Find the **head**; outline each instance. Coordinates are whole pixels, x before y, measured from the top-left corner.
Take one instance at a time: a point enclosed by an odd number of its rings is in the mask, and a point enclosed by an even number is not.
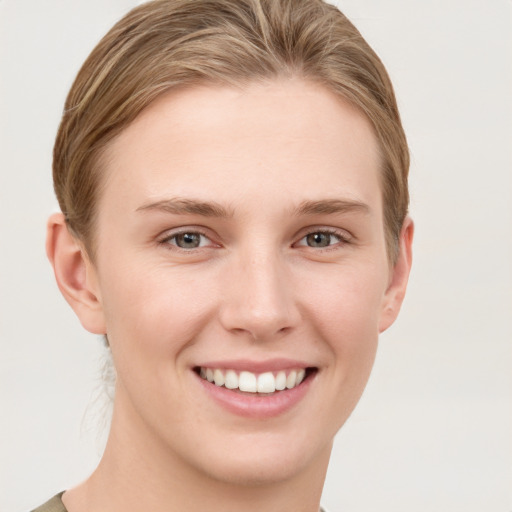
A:
[[[103,38],[83,65],[68,96],[55,145],[53,170],[56,195],[69,227],[87,248],[90,256],[94,257],[94,229],[98,200],[105,182],[105,165],[102,156],[109,143],[158,97],[168,91],[200,84],[230,85],[240,87],[255,82],[295,77],[319,84],[354,106],[371,122],[381,152],[380,175],[388,256],[393,263],[397,255],[399,233],[408,210],[408,184],[409,154],[391,83],[383,64],[350,21],[336,8],[319,0],[298,2],[289,0],[206,0],[200,3],[187,0],[156,0],[134,9]]]
[[[382,64],[350,22],[333,7],[319,1],[263,0],[159,0],[135,8],[108,33],[84,64],[69,95],[55,147],[54,179],[64,217],[51,221],[47,247],[61,289],[87,330],[108,336],[118,374],[113,428],[126,440],[122,453],[142,447],[140,453],[149,454],[148,467],[170,459],[194,475],[203,474],[228,482],[257,483],[280,480],[326,466],[333,436],[351,413],[364,388],[374,359],[378,335],[394,321],[402,302],[410,266],[412,224],[406,216],[408,152],[391,85]],[[233,385],[246,394],[228,389]]]

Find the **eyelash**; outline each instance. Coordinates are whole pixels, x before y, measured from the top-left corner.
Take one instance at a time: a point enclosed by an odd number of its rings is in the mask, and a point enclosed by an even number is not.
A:
[[[159,244],[166,246],[172,246],[173,250],[176,250],[184,252],[190,252],[193,250],[202,249],[205,247],[200,245],[198,247],[188,248],[183,248],[178,246],[176,242],[177,238],[181,236],[190,235],[198,235],[203,238],[209,240],[213,245],[214,243],[209,236],[198,228],[192,228],[190,229],[185,229],[175,233],[169,234],[159,240]],[[173,240],[176,243],[172,243]]]
[[[309,231],[300,238],[293,246],[304,247],[315,249],[319,252],[331,250],[335,250],[338,246],[342,246],[351,243],[351,238],[346,232],[334,229],[324,228],[314,228]],[[178,246],[177,241],[177,237],[188,235],[197,235],[211,242],[211,244],[216,245],[206,233],[196,228],[189,229],[185,229],[175,233],[167,235],[158,241],[162,246],[172,246],[172,250],[180,251],[185,253],[189,253],[196,250],[200,250],[205,248],[205,246],[200,245],[196,247],[186,248]],[[306,244],[299,243],[307,239],[307,237],[315,234],[326,235],[336,237],[339,241],[333,244],[330,244],[324,247],[313,247]]]
[[[300,247],[305,247],[318,250],[319,252],[332,250],[336,250],[339,246],[343,246],[351,242],[351,238],[346,232],[335,229],[329,228],[314,228],[309,230],[305,235],[301,237],[299,241],[294,244]],[[329,245],[324,247],[312,247],[305,244],[299,244],[309,236],[314,234],[320,234],[324,235],[333,236],[337,238],[338,242]]]

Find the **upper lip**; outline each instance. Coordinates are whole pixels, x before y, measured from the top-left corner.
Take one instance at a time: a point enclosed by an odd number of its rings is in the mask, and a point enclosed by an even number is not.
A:
[[[257,361],[245,359],[227,360],[220,360],[204,362],[195,366],[196,367],[219,369],[229,369],[237,371],[248,371],[254,373],[262,373],[272,371],[278,371],[292,369],[311,368],[315,367],[314,365],[297,360],[284,358],[277,358],[267,360]]]

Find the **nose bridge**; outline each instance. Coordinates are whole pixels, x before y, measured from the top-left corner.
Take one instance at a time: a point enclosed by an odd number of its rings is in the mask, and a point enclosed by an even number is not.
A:
[[[284,259],[275,248],[260,246],[257,251],[251,250],[241,251],[233,265],[232,270],[230,292],[225,298],[221,319],[227,330],[250,333],[253,338],[261,340],[294,327],[300,318],[294,294],[294,288]]]

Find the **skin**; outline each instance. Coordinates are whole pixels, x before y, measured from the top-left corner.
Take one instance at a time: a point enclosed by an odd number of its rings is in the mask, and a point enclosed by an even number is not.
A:
[[[203,510],[206,502],[209,511],[317,511],[334,435],[352,412],[367,382],[375,356],[378,337],[396,319],[405,291],[411,263],[412,223],[407,217],[400,236],[400,255],[392,267],[386,254],[377,142],[367,119],[351,106],[322,87],[299,80],[281,80],[240,89],[201,86],[168,93],[152,104],[110,145],[105,156],[106,180],[98,206],[94,264],[81,244],[70,235],[60,214],[49,220],[47,249],[60,289],[88,331],[108,335],[118,376],[113,421],[105,454],[97,470],[84,484],[65,493],[64,502],[70,512],[110,510]],[[207,394],[193,368],[209,361],[240,359],[259,362],[277,358],[298,359],[317,369],[302,400],[283,413],[266,419],[241,417],[224,409]],[[176,232],[201,233],[198,248],[179,248]],[[189,202],[215,204],[211,209],[183,208]],[[319,233],[326,247],[312,245],[310,233]]]

